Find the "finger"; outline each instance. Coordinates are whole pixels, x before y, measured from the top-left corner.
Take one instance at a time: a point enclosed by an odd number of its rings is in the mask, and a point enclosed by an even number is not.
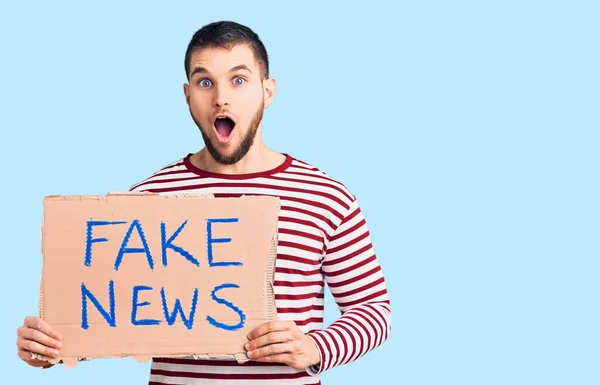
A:
[[[255,339],[268,333],[288,330],[296,324],[292,321],[270,321],[265,323],[264,323],[259,326],[250,332],[247,337],[251,340]]]
[[[38,317],[26,317],[24,324],[29,327],[40,331],[47,335],[59,340],[62,340],[62,336],[56,331],[45,321]]]
[[[248,357],[252,359],[258,359],[263,358],[267,356],[280,354],[287,353],[292,353],[293,343],[280,343],[278,344],[273,344],[269,345],[256,349],[251,350],[247,352]]]
[[[27,340],[31,340],[39,343],[45,346],[54,348],[58,349],[62,348],[62,343],[59,341],[35,329],[28,328],[24,330],[21,334],[22,338]]]
[[[48,364],[51,359],[53,358],[41,355],[39,355],[35,356],[37,357],[33,357],[32,353],[26,349],[20,348],[19,347],[19,351],[18,355],[20,358],[28,363],[33,364],[39,363],[42,364]]]
[[[256,349],[267,345],[286,342],[292,341],[294,338],[293,334],[289,331],[284,331],[280,332],[271,332],[267,334],[261,336],[246,343],[244,347],[248,350]]]
[[[261,362],[267,362],[282,363],[287,365],[291,365],[294,361],[294,358],[292,354],[288,353],[283,353],[281,354],[276,354],[254,359],[254,361]]]
[[[59,351],[43,345],[31,340],[22,339],[19,344],[19,348],[29,351],[29,352],[38,354],[49,357],[55,358],[59,356]]]

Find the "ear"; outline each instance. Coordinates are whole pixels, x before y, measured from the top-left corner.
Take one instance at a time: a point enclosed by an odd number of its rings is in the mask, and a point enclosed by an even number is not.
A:
[[[276,93],[276,79],[274,78],[268,78],[263,81],[264,109],[265,107],[265,109],[269,107],[273,101]]]
[[[186,83],[184,83],[183,88],[186,101],[186,102],[189,107],[189,85]]]

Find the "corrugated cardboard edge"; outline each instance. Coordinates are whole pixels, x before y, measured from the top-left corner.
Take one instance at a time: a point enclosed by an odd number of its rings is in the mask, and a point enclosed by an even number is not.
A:
[[[265,270],[263,293],[262,297],[264,314],[267,321],[277,320],[277,314],[274,297],[274,285],[275,265],[277,256],[278,234],[278,219],[276,219],[274,225],[273,236]],[[82,200],[105,200],[113,196],[156,196],[160,198],[174,198],[187,197],[214,198],[214,194],[198,193],[175,193],[161,194],[145,192],[110,192],[106,195],[84,195],[70,196],[52,195],[44,197],[44,209],[47,199]],[[200,353],[177,354],[159,357],[177,358],[188,358],[210,360],[235,360],[240,364],[250,361],[245,351],[227,355]],[[94,358],[90,357],[81,357],[77,358],[67,358],[52,360],[48,361],[53,365],[61,363],[68,368],[74,368],[79,361],[88,361]],[[42,268],[38,298],[38,316],[43,319],[43,266]],[[147,356],[133,356],[124,355],[120,356],[107,356],[98,358],[122,358],[129,357],[141,363],[150,361],[153,357]],[[43,226],[44,221],[42,218],[41,237],[41,245],[42,257],[44,254]],[[277,197],[270,197],[277,199],[277,214],[278,216],[281,208],[281,200]],[[243,195],[239,198],[232,199],[250,199],[258,197],[256,196]],[[43,359],[44,358],[32,352],[32,358]]]
[[[264,283],[265,281],[263,301],[265,310],[265,319],[269,321],[276,320],[277,318],[277,312],[274,297],[274,288],[273,288],[275,273],[275,268],[277,255],[278,237],[278,217],[277,218],[274,223],[273,236],[271,243],[271,247],[269,251],[269,255],[267,261],[267,265],[265,272]],[[281,201],[278,197],[277,210],[277,216],[279,215],[281,208]]]

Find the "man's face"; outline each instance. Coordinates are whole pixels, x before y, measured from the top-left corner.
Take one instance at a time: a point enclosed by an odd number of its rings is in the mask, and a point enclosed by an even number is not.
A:
[[[259,66],[250,47],[246,45],[236,45],[230,50],[219,48],[204,48],[192,54],[190,62],[190,83],[184,86],[185,97],[193,119],[201,131],[207,149],[216,161],[223,164],[234,164],[245,156],[252,145],[255,137],[261,126],[263,110],[270,104],[274,95],[274,79],[268,79],[263,81]]]

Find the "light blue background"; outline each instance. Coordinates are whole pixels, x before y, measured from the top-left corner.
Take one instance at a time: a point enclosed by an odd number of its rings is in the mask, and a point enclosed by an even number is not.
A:
[[[360,198],[393,301],[393,335],[384,345],[358,361],[322,375],[324,384],[363,384],[367,381],[390,384],[599,384],[599,186],[598,182],[600,113],[599,7],[595,1],[442,1],[364,2],[355,6],[317,2],[160,2],[12,2],[4,2],[0,10],[0,111],[2,178],[0,207],[2,244],[0,346],[3,383],[45,384],[146,384],[150,366],[129,359],[95,360],[68,371],[62,367],[47,371],[30,368],[17,359],[14,333],[26,315],[35,314],[41,261],[40,232],[43,196],[53,194],[99,194],[128,188],[160,167],[202,146],[202,139],[189,116],[182,92],[184,51],[192,34],[205,23],[222,19],[239,20],[257,31],[267,46],[279,88],[274,105],[266,112],[264,138],[268,145],[314,164],[343,182]],[[326,323],[332,322],[338,313],[328,296]]]

